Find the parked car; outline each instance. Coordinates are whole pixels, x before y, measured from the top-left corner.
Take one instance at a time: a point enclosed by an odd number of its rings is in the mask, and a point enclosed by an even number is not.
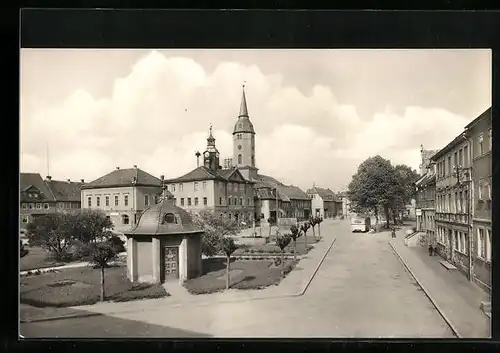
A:
[[[371,224],[370,217],[362,217],[356,216],[358,217],[353,217],[351,220],[351,228],[352,232],[368,232],[370,229]]]

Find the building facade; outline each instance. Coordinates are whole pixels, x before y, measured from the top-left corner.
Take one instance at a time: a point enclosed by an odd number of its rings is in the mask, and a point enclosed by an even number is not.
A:
[[[220,165],[220,154],[216,147],[215,140],[212,133],[212,127],[207,140],[207,147],[203,154],[203,165],[180,177],[164,181],[164,186],[174,197],[174,201],[176,205],[188,211],[197,212],[204,210],[211,210],[220,215],[224,215],[239,222],[252,222],[254,218],[254,193],[253,186],[254,182],[245,178],[237,167],[233,167],[229,169],[223,169]]]
[[[331,190],[313,186],[313,188],[307,190],[307,195],[311,198],[312,216],[318,216],[324,218],[330,218],[334,217],[339,216],[343,213],[343,201],[337,197],[337,195]]]
[[[77,209],[81,208],[80,188],[83,182],[62,181],[52,180],[51,176],[47,176],[45,180],[37,173],[20,173],[20,229],[24,229],[35,217],[58,211],[65,211]]]
[[[89,183],[82,185],[81,190],[82,209],[94,209],[103,211],[112,222],[115,230],[121,232],[130,230],[136,224],[144,210],[152,205],[159,203],[162,192],[162,181],[159,179],[134,166],[133,168],[121,169],[118,167],[112,172]]]
[[[435,223],[438,253],[445,259],[456,266],[462,272],[470,277],[472,236],[471,232],[472,220],[471,164],[470,151],[470,145],[464,133],[462,133],[432,157],[432,161],[436,163],[436,200]]]
[[[426,173],[416,182],[416,231],[425,233],[426,245],[431,245],[435,246],[437,242],[435,227],[435,210],[436,188],[436,176],[434,170],[434,165],[430,165]]]
[[[472,176],[473,194],[472,246],[473,262],[473,279],[482,287],[491,291],[491,257],[492,231],[491,224],[492,202],[492,123],[491,107],[468,125],[466,127],[466,135],[470,142],[472,159],[472,166],[473,172]]]

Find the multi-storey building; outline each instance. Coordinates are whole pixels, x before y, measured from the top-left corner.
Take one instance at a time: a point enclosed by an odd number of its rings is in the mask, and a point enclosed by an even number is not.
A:
[[[83,183],[83,179],[80,183],[77,182],[52,180],[51,176],[47,176],[45,180],[37,173],[20,173],[20,228],[24,229],[28,223],[38,216],[43,215],[60,210],[71,210],[81,208],[80,195],[80,188]]]
[[[343,203],[332,190],[313,186],[313,188],[307,190],[307,194],[311,199],[311,205],[314,216],[319,216],[323,218],[328,218],[335,217],[342,214]]]
[[[153,204],[157,204],[162,194],[162,180],[159,179],[134,166],[133,168],[121,169],[118,167],[113,171],[89,183],[85,184],[81,187],[82,209],[97,209],[102,210],[113,223],[116,231],[122,231],[129,230],[132,226],[136,224],[142,212],[148,207]]]
[[[427,172],[415,183],[417,192],[416,193],[416,230],[425,233],[426,237],[426,244],[436,245],[435,224],[435,210],[436,188],[436,182],[435,165],[430,163],[427,167]]]
[[[471,170],[470,145],[464,133],[461,133],[430,159],[436,164],[436,200],[435,223],[438,249],[438,253],[445,259],[452,263],[461,271],[471,277],[471,244],[472,236],[471,231],[472,219],[471,196]]]
[[[479,285],[488,290],[491,290],[491,253],[492,235],[491,224],[492,202],[492,121],[491,108],[490,108],[466,126],[466,135],[470,142],[472,159],[473,204],[472,205],[473,213],[472,230],[473,278]]]
[[[212,210],[220,215],[224,215],[239,222],[251,222],[254,218],[254,202],[253,181],[245,179],[238,168],[222,169],[219,159],[220,155],[215,144],[215,139],[212,134],[211,126],[209,136],[207,139],[207,148],[203,154],[203,165],[180,177],[163,181],[166,188],[173,194],[175,204],[180,207],[188,211],[198,212],[205,209]]]

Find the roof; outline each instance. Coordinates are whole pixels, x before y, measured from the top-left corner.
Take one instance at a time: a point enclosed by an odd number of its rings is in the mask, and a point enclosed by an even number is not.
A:
[[[199,166],[199,167],[180,177],[167,180],[164,181],[168,183],[179,182],[189,182],[207,180],[215,180],[228,181],[231,179],[231,182],[252,183],[254,182],[245,179],[241,174],[236,167],[234,167],[227,169],[221,169],[216,172],[204,166]],[[235,180],[230,178],[236,173],[240,176],[241,180]]]
[[[114,187],[137,186],[154,186],[161,187],[161,180],[138,168],[123,169],[117,169],[89,183],[82,185],[81,189],[93,189]]]
[[[47,186],[39,173],[20,173],[20,192],[21,190],[20,201],[23,202],[33,202],[34,200],[30,198],[26,197],[26,196],[23,192],[28,190],[31,187],[35,187],[40,193],[41,198],[37,199],[37,201],[50,201],[54,202],[56,200]]]
[[[466,124],[465,129],[470,129],[474,125],[484,118],[491,117],[492,112],[492,108],[490,106],[488,109],[481,114],[471,122],[467,125]]]
[[[84,184],[77,182],[60,181],[52,180],[48,180],[44,182],[50,190],[56,201],[60,201],[79,202],[81,201],[81,186]]]
[[[288,197],[288,198],[298,200],[310,200],[310,197],[302,190],[299,187],[291,185],[287,185],[282,187],[283,191]]]
[[[128,231],[124,232],[125,235],[171,235],[180,234],[203,233],[203,230],[197,229],[193,222],[190,214],[186,211],[174,204],[171,194],[161,200],[158,204],[150,206],[143,211],[140,218],[135,227]],[[165,215],[170,215],[173,222],[168,222]]]
[[[233,134],[240,133],[250,133],[255,134],[255,131],[253,125],[250,120],[249,118],[246,100],[245,91],[243,86],[242,100],[241,98],[240,112],[239,113],[237,122],[236,122],[234,127]]]
[[[328,188],[322,188],[314,186],[312,189],[307,189],[307,194],[318,194],[323,200],[324,201],[328,201],[341,202],[338,198],[333,191]]]
[[[256,179],[258,180],[255,186],[257,190],[257,196],[262,199],[273,199],[277,196],[271,191],[277,188],[278,192],[278,198],[283,201],[287,202],[291,200],[310,200],[310,197],[303,191],[299,187],[292,185],[286,185],[274,178],[269,176],[258,174]]]
[[[432,161],[436,161],[441,157],[451,150],[466,138],[464,132],[462,132],[450,142],[443,148],[440,150],[430,158]]]
[[[427,185],[433,182],[435,182],[436,178],[436,175],[433,173],[427,173],[420,179],[415,183],[416,185],[422,187]]]

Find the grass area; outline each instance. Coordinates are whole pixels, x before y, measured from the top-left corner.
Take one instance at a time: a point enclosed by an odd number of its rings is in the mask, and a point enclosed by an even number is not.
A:
[[[100,270],[89,267],[83,267],[81,268],[71,268],[49,273],[32,276],[22,277],[20,283],[20,303],[38,307],[64,307],[94,304],[100,300]],[[126,301],[149,298],[157,298],[169,296],[161,284],[155,285],[145,284],[133,285],[127,278],[125,265],[124,266],[111,267],[105,270],[105,284],[106,300],[117,301]]]
[[[275,237],[272,237],[269,242],[270,243],[259,245],[240,245],[238,249],[234,252],[234,256],[238,256],[244,254],[257,254],[255,255],[264,254],[281,254],[281,249],[275,244]],[[307,240],[308,246],[306,250],[304,236],[297,239],[297,255],[303,255],[310,251],[313,247],[315,240],[312,235],[307,235]],[[292,240],[289,245],[285,249],[285,253],[292,254],[294,250],[294,244]]]
[[[281,265],[277,266],[270,260],[255,261],[241,260],[233,260],[231,264],[230,284],[230,288],[241,289],[261,289],[269,286],[278,284],[281,280]],[[190,293],[195,294],[206,294],[224,290],[226,285],[226,268],[225,259],[215,258],[203,260],[203,264],[204,274],[200,277],[193,279],[187,280],[184,284]],[[285,274],[289,274],[297,263],[292,260],[285,260]]]
[[[53,260],[50,252],[46,251],[39,247],[29,247],[25,246],[25,250],[29,250],[28,254],[20,259],[20,270],[23,271],[31,270],[40,268],[44,268],[60,266],[70,263],[69,262],[57,261]]]

